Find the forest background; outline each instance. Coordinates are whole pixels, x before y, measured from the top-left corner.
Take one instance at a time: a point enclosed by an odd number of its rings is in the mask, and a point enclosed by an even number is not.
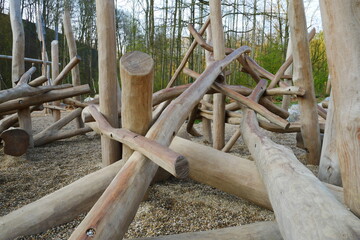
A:
[[[193,40],[187,29],[187,24],[192,24],[198,30],[206,20],[209,14],[208,0],[116,0],[116,24],[117,56],[119,60],[124,53],[136,50],[145,52],[151,55],[155,61],[155,80],[154,91],[164,88],[179,64],[185,52]],[[288,0],[222,0],[222,7],[225,38],[227,47],[236,48],[246,44],[252,48],[252,55],[259,64],[270,72],[275,73],[284,61],[289,39],[289,29],[287,12]],[[22,0],[22,11],[26,42],[26,48],[25,57],[41,59],[41,45],[37,38],[35,21],[37,12],[41,13],[46,30],[46,48],[51,60],[50,52],[51,41],[57,38],[59,42],[61,66],[65,66],[70,59],[66,44],[66,40],[63,34],[62,19],[65,4],[63,0]],[[78,54],[82,59],[80,64],[81,82],[90,84],[94,94],[98,92],[97,38],[96,31],[96,11],[95,0],[75,0],[66,2],[71,7],[72,24],[77,42]],[[318,27],[318,32],[310,45],[311,56],[316,93],[320,97],[324,97],[328,75],[327,62],[323,34],[320,27],[318,17],[310,14],[308,21],[309,32],[314,25]],[[0,0],[0,55],[11,55],[12,37],[9,17],[8,0]],[[239,84],[247,86],[253,86],[253,81],[245,74],[241,72],[238,65],[232,64],[229,69],[233,72],[227,79],[228,84]],[[188,62],[188,68],[200,73],[205,69],[205,52],[198,46]],[[0,59],[0,89],[11,87],[11,61]],[[176,83],[178,85],[193,82],[191,78],[181,74]],[[312,0],[306,0],[307,13],[316,11],[310,5]],[[71,82],[70,75],[65,82]],[[32,66],[27,62],[26,69]],[[36,68],[41,69],[40,65]]]

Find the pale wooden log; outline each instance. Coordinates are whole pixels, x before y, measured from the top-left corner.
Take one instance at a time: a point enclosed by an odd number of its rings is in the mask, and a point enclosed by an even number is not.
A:
[[[197,45],[198,44],[196,40],[194,40],[185,54],[180,64],[176,70],[174,74],[170,80],[166,88],[167,88],[171,87],[181,72],[185,66],[190,56]],[[200,36],[201,35],[204,34],[210,22],[210,18],[208,18],[205,22],[204,24],[199,31]]]
[[[307,169],[300,163],[289,149],[280,145],[274,143],[263,133],[259,129],[257,125],[255,113],[251,110],[246,110],[245,116],[242,125],[242,131],[244,139],[251,153],[255,160],[269,195],[282,235],[285,239],[358,239],[360,235],[360,220],[353,215],[331,195],[321,182]],[[314,201],[314,199],[319,199],[319,201]]]
[[[170,173],[174,176],[178,178],[183,178],[187,177],[188,173],[188,163],[186,159],[182,156],[172,151],[168,148],[163,146],[156,142],[144,137],[141,135],[132,132],[124,128],[113,128],[106,120],[100,112],[95,108],[97,107],[90,105],[92,106],[87,107],[88,110],[96,120],[97,128],[100,133],[101,134],[115,140],[125,144],[134,151],[138,151],[147,157],[155,163]]]
[[[193,136],[198,137],[202,136],[194,127],[195,119],[196,121],[199,109],[199,106],[195,106],[191,112],[188,118],[188,119],[186,127],[186,131]]]
[[[272,89],[273,88],[277,85],[280,80],[281,76],[282,76],[286,73],[285,72],[290,66],[293,62],[293,57],[291,54],[286,60],[285,62],[279,69],[270,83],[268,87],[268,89]],[[307,36],[308,36],[308,41],[311,41],[314,36],[315,36],[316,32],[315,28],[313,28]],[[306,28],[306,25],[305,26]]]
[[[17,87],[23,84],[27,84],[31,78],[32,74],[36,71],[36,67],[32,67],[22,75],[18,82],[17,82],[15,87]]]
[[[123,91],[121,102],[121,116],[122,127],[140,135],[145,135],[149,128],[152,120],[152,98],[154,75],[154,61],[148,54],[137,51],[125,54],[120,60],[120,72]],[[126,161],[131,156],[134,151],[129,147],[123,144],[122,159]]]
[[[80,214],[89,210],[112,180],[116,174],[124,164],[124,161],[119,161],[109,166],[88,175],[63,188],[60,189],[34,202],[14,211],[7,215],[0,218],[0,226],[1,238],[5,240],[11,240],[19,236],[34,234],[45,231],[50,228],[70,221]]]
[[[359,160],[360,152],[360,123],[359,119],[360,113],[360,81],[359,76],[360,52],[358,51],[360,30],[359,23],[359,13],[360,7],[358,1],[351,0],[343,2],[320,0],[320,7],[321,13],[323,20],[323,26],[331,80],[334,109],[333,116],[335,121],[333,125],[336,132],[336,150],[340,165],[342,182],[344,189],[345,204],[358,216],[360,216],[360,164]]]
[[[229,140],[221,151],[225,152],[229,152],[236,142],[241,135],[241,130],[239,129],[237,129],[235,133],[233,135]]]
[[[42,139],[41,143],[36,141],[34,142],[35,146],[39,146],[43,145],[60,140],[69,138],[80,135],[83,135],[87,133],[92,131],[93,130],[89,127],[84,126],[86,127],[82,128],[71,130],[55,132],[51,135],[44,139]]]
[[[43,64],[43,61],[39,59],[27,58],[25,56],[24,61],[27,62],[38,63]],[[0,55],[0,58],[5,59],[12,60],[13,58],[12,56],[2,55]],[[46,61],[47,66],[48,65],[49,65],[53,64],[49,61]]]
[[[58,85],[65,77],[81,60],[82,59],[78,56],[74,56],[70,61],[62,70],[55,79],[52,80],[53,85]]]
[[[21,109],[26,108],[33,105],[38,105],[43,103],[61,99],[73,96],[89,93],[90,89],[88,85],[84,85],[58,90],[53,90],[46,93],[40,95],[21,98],[5,102],[0,104],[0,112],[4,112],[9,111],[16,109]]]
[[[282,103],[282,107],[284,110],[288,110],[291,103],[291,96],[287,95],[283,95]],[[289,38],[288,43],[286,57],[287,60],[291,55],[292,57],[292,47],[291,38]],[[293,73],[292,64],[285,70],[284,74],[291,75],[291,77]],[[292,84],[292,80],[288,79],[284,81],[289,85],[294,85]]]
[[[232,98],[241,104],[242,104],[254,110],[261,115],[266,118],[270,121],[284,128],[285,129],[289,126],[289,122],[274,114],[269,111],[264,107],[263,106],[258,104],[250,99],[243,96],[243,95],[239,94],[232,90],[228,88],[224,87],[224,85],[220,85],[220,84],[215,83],[212,87],[219,91],[223,92],[223,93]]]
[[[328,79],[326,87],[326,94],[330,95],[331,91],[331,77],[329,73],[328,78]]]
[[[52,111],[54,110],[61,111],[66,111],[66,109],[62,107],[51,105],[47,105],[43,107],[46,108],[53,110]]]
[[[44,82],[48,81],[48,78],[45,76],[41,76],[33,80],[28,83],[30,86],[35,87],[41,86]]]
[[[318,115],[322,117],[322,118],[326,120],[327,118],[327,111],[323,108],[321,106],[317,105],[317,107]]]
[[[265,95],[269,96],[280,95],[289,96],[291,95],[304,96],[306,92],[305,91],[303,88],[296,86],[291,86],[287,87],[283,87],[268,89],[266,90]]]
[[[72,85],[68,84],[61,85],[55,86],[49,86],[31,87],[31,86],[27,84],[23,84],[13,88],[12,88],[0,91],[0,103],[4,103],[4,102],[18,98],[24,97],[33,96],[45,93],[54,90],[64,89],[72,87]]]
[[[57,40],[55,40],[51,42],[51,61],[52,59],[51,70],[52,78],[54,81],[59,74],[59,49],[58,45],[59,45]],[[55,122],[59,120],[61,116],[61,114],[60,110],[52,109],[52,114],[54,121]],[[60,106],[60,101],[56,101],[52,104],[54,104],[54,106]]]
[[[7,215],[0,218],[0,231],[4,240],[12,239],[18,236],[38,233],[60,224],[70,221],[80,214],[89,210],[123,165],[124,161],[119,161],[111,165],[88,175],[63,188],[56,191]],[[254,162],[238,157],[218,151],[212,148],[177,137],[175,137],[170,146],[171,149],[187,157],[190,164],[190,177],[195,180],[218,188],[231,194],[241,197],[261,206],[271,209],[264,184],[262,182]],[[341,200],[342,188],[327,185],[339,200]]]
[[[333,97],[331,97],[329,106],[328,111],[328,117],[326,120],[325,129],[325,133],[321,151],[321,155],[319,169],[318,177],[321,181],[336,185],[337,186],[342,186],[340,170],[338,154],[337,155],[336,143],[337,139],[336,132],[336,122],[334,114],[334,106]]]
[[[297,86],[302,87],[306,92],[305,96],[299,98],[299,102],[301,114],[300,118],[302,123],[301,131],[308,154],[307,155],[307,164],[317,165],[319,164],[321,147],[320,142],[320,133],[317,112],[317,106],[314,87],[308,41],[307,34],[307,28],[303,2],[300,0],[291,0],[289,6],[289,20],[291,32],[293,55],[293,69],[294,73],[293,77],[294,85]]]
[[[66,37],[69,53],[70,58],[72,59],[77,56],[77,51],[76,42],[73,31],[72,32],[71,19],[70,10],[68,4],[64,7],[63,21],[64,33]],[[73,86],[77,86],[81,85],[80,74],[80,70],[78,65],[77,65],[72,68],[71,72],[72,76],[72,82]],[[82,128],[84,127],[84,123],[82,121],[80,117],[75,120],[77,121],[76,122],[77,128]],[[81,97],[79,96],[75,96],[74,99],[80,101],[81,101]],[[99,49],[100,53],[101,49]]]
[[[223,28],[222,20],[221,7],[221,0],[213,0],[209,2],[211,24],[212,38],[214,49],[214,60],[222,60],[225,56],[225,44]],[[214,114],[213,123],[213,147],[220,150],[224,147],[225,141],[225,97],[222,93],[218,93],[213,95]]]
[[[94,230],[96,233],[94,239],[120,239],[124,236],[149,185],[158,170],[158,166],[146,158],[138,152],[134,152],[122,169],[117,175],[104,193],[70,237],[70,239],[88,239],[87,233]],[[150,129],[145,136],[159,142],[160,144],[169,145],[172,139],[185,120],[189,113],[202,98],[208,89],[224,68],[242,54],[250,51],[249,47],[241,47],[223,60],[215,62],[211,67],[206,69],[202,75],[192,85],[192,86],[176,99],[172,101],[159,118]],[[112,228],[109,223],[115,224],[117,228]]]
[[[103,1],[99,0],[96,0],[96,4],[97,18],[96,22],[97,26],[98,46],[99,52],[99,92],[100,110],[112,127],[116,128],[119,126],[118,111],[118,103],[121,99],[117,99],[117,80],[116,55],[115,20],[115,10],[114,1],[108,0]],[[120,159],[121,155],[121,148],[120,143],[101,136],[102,162],[104,167]]]
[[[76,107],[84,108],[88,106],[89,104],[90,103],[81,102],[71,98],[65,98],[67,99],[63,99],[63,101],[65,104],[70,105]],[[98,101],[97,102],[98,104]]]
[[[276,222],[259,222],[240,226],[207,231],[186,233],[179,234],[154,237],[144,238],[137,238],[132,240],[189,240],[193,239],[200,240],[232,240],[236,239],[247,240],[281,240],[283,239],[281,235]]]

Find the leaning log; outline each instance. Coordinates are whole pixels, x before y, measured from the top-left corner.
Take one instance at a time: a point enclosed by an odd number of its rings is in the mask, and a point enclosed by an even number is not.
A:
[[[98,201],[90,211],[82,222],[72,234],[70,239],[89,239],[87,233],[95,231],[94,239],[111,239],[122,238],[126,232],[150,183],[159,167],[138,152],[134,152]],[[241,47],[225,58],[212,64],[211,68],[207,68],[192,86],[176,99],[172,101],[159,118],[150,129],[145,137],[155,140],[164,145],[169,145],[172,139],[180,128],[191,110],[198,104],[207,90],[225,67],[243,54],[251,50],[247,47]],[[116,224],[117,228],[112,228],[108,223]]]
[[[59,74],[59,44],[57,40],[55,40],[51,42],[51,57],[52,61],[51,70],[52,78],[54,81]],[[52,115],[55,122],[59,120],[61,116],[61,114],[60,110],[52,109]],[[54,106],[60,106],[60,101],[56,101],[52,104],[54,104]]]
[[[54,90],[47,92],[47,93],[36,96],[32,96],[21,98],[16,99],[9,101],[0,104],[0,112],[4,112],[13,110],[26,108],[33,105],[39,105],[45,102],[48,102],[58,100],[69,97],[85,94],[90,92],[90,90],[89,85],[85,84],[87,85],[83,85],[75,87],[58,90]]]
[[[339,159],[346,204],[357,216],[360,216],[360,163],[359,159],[360,153],[360,122],[359,118],[360,114],[360,76],[359,72],[360,58],[360,51],[358,50],[360,45],[360,40],[359,36],[360,32],[359,17],[360,6],[358,0],[338,1],[326,1],[320,0],[320,8],[323,20],[324,33],[330,72],[334,105],[334,111],[336,134],[336,149]]]

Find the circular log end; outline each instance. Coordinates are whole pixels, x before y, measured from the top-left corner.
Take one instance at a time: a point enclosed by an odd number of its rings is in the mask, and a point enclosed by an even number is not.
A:
[[[138,51],[132,51],[134,52],[127,53],[123,56],[121,57],[120,62],[120,67],[121,69],[126,71],[128,75],[141,76],[151,74],[154,66],[154,62],[152,58],[148,54]]]

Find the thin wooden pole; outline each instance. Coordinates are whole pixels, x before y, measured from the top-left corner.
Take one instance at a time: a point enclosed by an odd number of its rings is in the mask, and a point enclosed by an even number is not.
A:
[[[340,165],[342,181],[344,189],[344,196],[346,205],[359,217],[360,213],[360,163],[359,159],[360,153],[360,122],[359,118],[360,114],[360,53],[359,49],[360,43],[360,31],[359,18],[360,6],[358,0],[339,1],[331,0],[324,1],[320,0],[320,8],[323,21],[325,40],[332,86],[332,94],[334,106],[334,111],[336,138],[336,149]]]
[[[223,28],[222,20],[221,7],[221,0],[209,0],[210,8],[210,14],[212,34],[212,38],[214,46],[214,60],[222,60],[225,56],[225,44]],[[218,94],[214,94],[214,116],[213,123],[214,121],[213,128],[214,128],[213,135],[213,147],[220,150],[224,147],[225,139],[225,95],[220,93],[216,93]]]
[[[290,105],[291,101],[291,95],[284,95],[283,97],[282,104],[282,108],[287,111]],[[291,37],[288,42],[288,46],[286,55],[286,59],[288,59],[292,54],[292,48]],[[290,65],[286,70],[284,73],[284,74],[293,76],[292,75],[293,73],[292,69],[292,65]],[[284,81],[291,86],[292,84],[292,80],[288,79]]]
[[[64,32],[66,36],[68,46],[69,50],[69,54],[71,59],[75,57],[76,57],[77,53],[76,41],[72,30],[70,10],[68,6],[67,5],[64,9],[63,23],[64,27]],[[71,69],[72,77],[72,83],[74,86],[78,86],[81,84],[80,77],[80,72],[79,67],[78,65]],[[82,122],[81,117],[77,117],[76,120],[77,128],[82,128],[84,127],[84,123]],[[77,96],[76,98],[75,96],[75,100],[81,101],[81,97]]]
[[[152,119],[152,97],[154,74],[154,62],[150,55],[136,51],[124,55],[120,60],[120,70],[122,86],[123,90],[121,104],[122,102],[121,115],[122,127],[140,135],[145,135],[150,126]],[[126,145],[123,145],[123,152],[122,159],[126,161],[131,156],[134,151]]]
[[[115,19],[115,10],[114,1],[110,0],[96,0],[97,24],[98,43],[99,55],[99,89],[100,111],[111,125],[115,128],[119,126],[118,114],[117,83],[116,60]],[[101,137],[102,158],[103,166],[106,166],[120,159],[120,145],[118,142],[109,139],[105,137]]]
[[[52,78],[54,81],[59,74],[59,53],[58,42],[57,40],[53,40],[51,44],[51,55],[52,63],[51,67],[52,73]],[[53,117],[54,121],[55,122],[59,120],[61,116],[61,114],[60,110],[57,110],[53,109],[52,112]],[[56,106],[60,106],[60,101],[55,101],[54,104]]]
[[[291,0],[289,6],[289,19],[291,31],[293,58],[293,77],[294,85],[301,87],[306,91],[305,96],[299,98],[299,102],[301,114],[301,120],[302,124],[301,131],[304,141],[304,145],[308,152],[307,161],[308,164],[319,165],[321,144],[320,139],[320,133],[318,121],[318,114],[314,86],[310,56],[306,21],[303,0]]]

